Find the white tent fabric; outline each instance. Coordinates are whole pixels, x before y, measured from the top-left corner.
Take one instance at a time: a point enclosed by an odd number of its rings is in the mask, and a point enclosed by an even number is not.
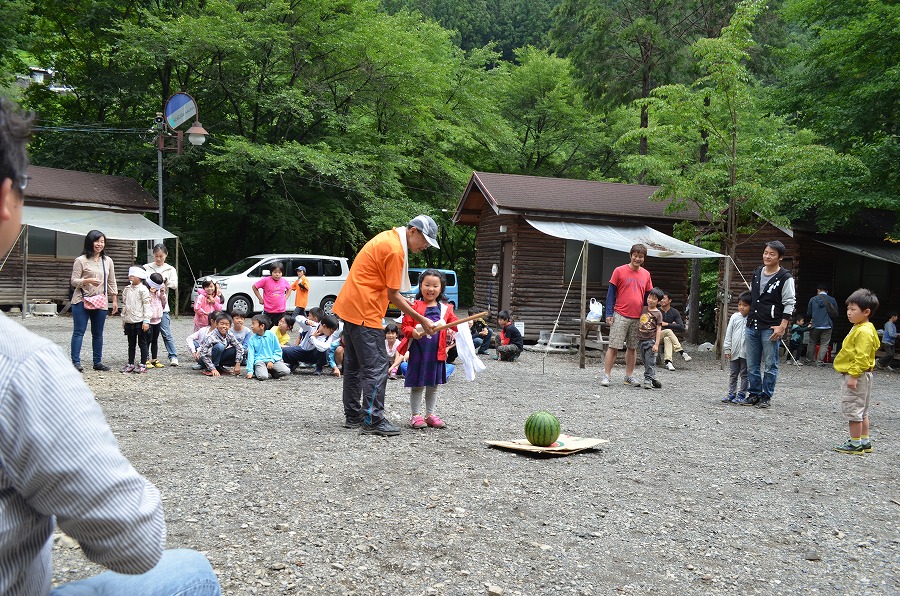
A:
[[[84,236],[91,230],[100,230],[108,239],[123,240],[149,240],[177,237],[139,214],[110,211],[67,209],[26,205],[23,210],[22,224],[55,231]]]
[[[641,243],[648,247],[648,256],[667,258],[724,258],[724,255],[695,246],[679,240],[646,226],[620,226],[587,224],[557,221],[551,222],[526,219],[529,224],[543,233],[556,237],[579,241],[587,241],[592,244],[627,253],[634,244]]]

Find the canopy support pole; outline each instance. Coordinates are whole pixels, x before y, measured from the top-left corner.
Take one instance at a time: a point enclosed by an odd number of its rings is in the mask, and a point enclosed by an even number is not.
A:
[[[23,250],[22,285],[22,296],[21,317],[24,321],[27,315],[27,265],[29,248],[28,245],[28,226],[25,224],[23,232],[22,244]]]
[[[579,366],[582,370],[586,367],[585,358],[585,347],[587,336],[586,311],[587,297],[588,269],[589,245],[588,240],[583,240],[583,254],[581,284],[580,328],[579,357]]]
[[[175,260],[175,264],[176,274],[179,280],[179,284],[176,284],[175,291],[175,306],[174,311],[170,307],[170,311],[173,311],[175,319],[179,318],[180,294],[179,288],[181,279],[180,268],[180,238],[176,235]]]

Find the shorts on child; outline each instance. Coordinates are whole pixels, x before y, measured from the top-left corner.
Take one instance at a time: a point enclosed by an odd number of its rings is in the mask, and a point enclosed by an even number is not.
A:
[[[628,318],[616,312],[613,315],[613,322],[610,332],[609,343],[609,347],[618,350],[623,349],[627,341],[628,348],[634,349],[638,349],[638,335],[640,318]]]
[[[841,381],[841,406],[843,414],[848,421],[855,422],[860,422],[864,420],[868,412],[873,376],[871,372],[865,372],[858,379],[856,390],[849,389],[848,380],[852,377],[848,374],[842,374]]]

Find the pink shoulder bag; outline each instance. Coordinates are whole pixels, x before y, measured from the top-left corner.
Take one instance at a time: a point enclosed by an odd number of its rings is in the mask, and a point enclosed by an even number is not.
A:
[[[101,263],[103,267],[104,273],[102,293],[89,296],[84,295],[84,291],[82,287],[83,302],[85,310],[86,309],[92,310],[107,309],[107,293],[106,295],[107,283],[105,261],[101,259]]]

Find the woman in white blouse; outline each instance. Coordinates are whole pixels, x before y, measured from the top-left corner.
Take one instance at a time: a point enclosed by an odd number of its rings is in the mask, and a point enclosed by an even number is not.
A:
[[[81,347],[89,320],[91,328],[94,370],[107,371],[111,369],[102,363],[103,332],[108,311],[108,306],[97,308],[87,308],[84,299],[100,295],[104,295],[112,300],[112,316],[118,313],[117,287],[112,259],[105,254],[106,236],[101,231],[93,230],[86,235],[84,243],[84,252],[74,261],[71,279],[71,285],[75,287],[71,309],[74,327],[71,342],[71,356],[74,367],[80,372],[84,372],[81,363]]]

